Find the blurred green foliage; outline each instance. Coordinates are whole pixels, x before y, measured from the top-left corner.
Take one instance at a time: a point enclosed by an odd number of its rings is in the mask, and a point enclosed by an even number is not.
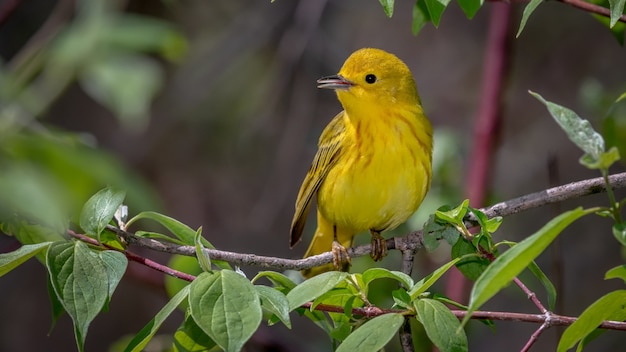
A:
[[[186,40],[173,26],[162,20],[125,13],[115,1],[77,1],[74,9],[64,8],[67,12],[75,11],[74,16],[56,16],[38,33],[8,62],[0,66],[0,221],[4,224],[3,230],[12,234],[23,232],[20,226],[30,225],[28,233],[49,230],[61,234],[69,225],[68,220],[76,222],[82,204],[97,190],[108,185],[128,190],[128,201],[135,209],[160,208],[158,198],[142,179],[130,171],[116,158],[96,146],[92,137],[49,127],[42,120],[43,115],[72,83],[78,82],[86,93],[114,115],[124,129],[140,129],[146,126],[149,116],[151,102],[163,84],[164,70],[159,58],[172,61],[182,58],[186,50]],[[63,2],[59,2],[57,10],[63,11]],[[90,114],[86,110],[84,118],[88,120]]]

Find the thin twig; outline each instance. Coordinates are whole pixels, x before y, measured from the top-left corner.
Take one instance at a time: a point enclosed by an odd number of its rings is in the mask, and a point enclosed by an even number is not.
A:
[[[510,321],[534,323],[538,323],[548,325],[543,329],[553,326],[569,326],[579,318],[554,314],[534,314],[507,312],[487,311],[476,311],[471,314],[471,319],[487,319],[497,321]],[[352,308],[351,312],[353,315],[371,318],[385,314],[394,313],[401,314],[408,317],[413,317],[414,313],[408,310],[390,309],[384,309],[372,306],[359,308]],[[614,321],[607,320],[598,325],[598,328],[610,330],[626,331],[626,322]],[[344,313],[346,308],[340,306],[321,304],[317,304],[313,310],[337,313]],[[464,310],[450,310],[459,320],[464,319],[468,312]],[[301,306],[306,309],[311,309],[313,303],[307,302]]]
[[[525,352],[529,351],[532,346],[537,341],[539,337],[545,330],[551,326],[550,321],[546,320],[531,336],[520,352]]]
[[[561,2],[590,13],[601,15],[606,17],[610,17],[610,9],[584,1],[580,0],[556,0]],[[618,21],[626,23],[626,15],[621,15],[618,20]]]
[[[191,282],[195,280],[195,276],[182,272],[176,270],[134,253],[126,250],[125,251],[121,251],[117,248],[104,244],[100,244],[97,240],[83,234],[76,233],[72,230],[68,230],[67,233],[71,236],[81,241],[97,247],[104,247],[111,250],[116,250],[121,252],[130,260],[144,265],[150,268],[174,277]]]

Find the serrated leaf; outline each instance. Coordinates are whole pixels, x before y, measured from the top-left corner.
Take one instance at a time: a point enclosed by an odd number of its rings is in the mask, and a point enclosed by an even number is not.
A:
[[[494,295],[507,285],[541,253],[566,227],[576,220],[583,216],[593,212],[593,209],[589,210],[584,210],[580,208],[565,212],[549,222],[534,234],[520,242],[500,256],[493,262],[486,269],[477,280],[472,289],[470,296],[470,302],[467,315],[463,320],[463,325],[467,322],[473,312]]]
[[[468,19],[472,19],[481,7],[482,7],[484,0],[458,0],[458,3]]]
[[[557,293],[556,288],[545,274],[534,261],[529,264],[529,269],[542,284],[546,290],[548,301],[548,306],[550,311],[553,311],[556,303]]]
[[[99,237],[102,232],[111,221],[115,213],[124,200],[125,196],[125,191],[118,189],[108,187],[101,190],[91,197],[85,204],[80,215],[80,227],[89,235],[99,240]]]
[[[623,223],[614,224],[612,228],[612,231],[614,236],[622,246],[626,246],[626,223],[622,222]]]
[[[413,279],[408,275],[404,273],[397,271],[391,271],[387,269],[381,268],[372,268],[367,270],[362,274],[362,278],[367,288],[371,282],[378,279],[385,278],[392,279],[397,281],[401,283],[404,287],[409,288],[413,287],[414,283]]]
[[[623,265],[612,268],[605,273],[605,275],[604,279],[612,279],[617,278],[622,279],[626,284],[626,265]]]
[[[379,0],[382,6],[387,17],[390,18],[393,16],[394,8],[394,4],[395,0]]]
[[[404,321],[404,316],[394,313],[381,315],[368,321],[357,329],[345,339],[337,349],[336,352],[366,352],[377,351],[384,347],[396,334]]]
[[[526,6],[524,9],[522,17],[520,24],[520,26],[516,35],[517,39],[521,34],[526,24],[529,17],[544,0],[531,0]]]
[[[276,289],[270,287],[259,285],[255,285],[255,290],[256,289],[261,301],[261,307],[265,310],[273,314],[281,320],[286,327],[291,328],[291,324],[289,314],[289,303],[285,295]]]
[[[159,329],[163,323],[180,304],[188,297],[190,289],[190,285],[187,285],[176,294],[155,316],[147,325],[143,327],[140,331],[131,341],[125,349],[125,352],[136,352],[143,351],[145,347]]]
[[[421,280],[416,283],[408,292],[412,300],[416,299],[423,293],[431,287],[446,271],[457,263],[461,258],[456,258],[451,261],[445,264]]]
[[[258,294],[255,288],[245,277],[230,270],[220,270],[222,271],[207,272],[200,274],[191,284],[189,299],[190,310],[191,314],[198,326],[225,351],[240,351],[245,343],[257,329],[262,319],[262,311]]]
[[[586,153],[590,155],[593,159],[598,160],[605,149],[605,143],[603,137],[593,129],[589,121],[583,119],[570,109],[546,100],[542,96],[535,92],[529,91],[530,94],[544,104],[552,116],[565,132],[570,140]]]
[[[190,315],[187,315],[183,324],[174,334],[173,351],[176,352],[202,352],[211,350],[218,345],[198,326]]]
[[[450,0],[423,0],[427,6],[433,25],[438,28],[442,15],[445,10],[449,4]]]
[[[624,15],[624,8],[626,1],[626,0],[608,0],[610,5],[610,23],[609,28],[613,28],[620,18],[623,13]]]
[[[557,352],[564,352],[571,348],[579,341],[591,333],[605,320],[614,315],[616,311],[622,312],[622,316],[626,306],[626,290],[618,290],[609,293],[599,299],[592,304],[580,315],[576,321],[565,330],[560,340],[557,348]]]
[[[312,301],[329,291],[346,278],[349,275],[345,272],[331,271],[319,275],[305,281],[291,290],[287,295],[287,298],[289,302],[289,310],[292,311],[307,302]]]
[[[110,287],[109,264],[95,251],[82,242],[58,242],[51,245],[47,254],[47,265],[51,280],[52,286],[59,300],[72,319],[74,323],[77,344],[79,351],[83,350],[84,342],[90,323],[102,309],[108,299]]]
[[[0,277],[4,276],[4,275],[20,265],[50,246],[52,242],[45,242],[43,243],[24,245],[18,249],[12,252],[0,254]]]
[[[423,27],[431,20],[430,15],[426,6],[424,0],[417,0],[413,8],[412,15],[412,35],[417,36]]]
[[[462,352],[468,350],[468,344],[466,335],[464,331],[460,326],[460,322],[444,304],[436,300],[430,299],[420,299],[415,302],[416,313],[416,317],[423,325],[427,335],[436,347],[442,352]]]

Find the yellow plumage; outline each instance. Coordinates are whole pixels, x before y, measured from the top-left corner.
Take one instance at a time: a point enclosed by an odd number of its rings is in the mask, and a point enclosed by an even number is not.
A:
[[[431,177],[432,127],[423,112],[412,74],[406,65],[394,55],[378,49],[366,48],[354,52],[345,62],[338,75],[318,80],[319,88],[334,89],[344,109],[325,128],[319,140],[318,151],[300,189],[297,199],[291,229],[291,247],[300,240],[313,195],[318,197],[317,229],[305,257],[322,253],[332,249],[337,258],[344,247],[351,247],[355,234],[368,230],[372,233],[372,257],[378,261],[385,253],[380,232],[393,229],[407,220],[417,209],[428,191]],[[302,272],[308,277],[333,269],[333,263]]]

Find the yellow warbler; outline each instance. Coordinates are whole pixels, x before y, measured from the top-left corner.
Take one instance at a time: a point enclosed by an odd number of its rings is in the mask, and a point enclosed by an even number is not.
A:
[[[395,228],[404,222],[416,211],[429,189],[432,165],[432,127],[424,114],[412,75],[406,64],[394,55],[379,49],[365,48],[353,53],[346,61],[337,75],[322,78],[317,81],[319,88],[334,89],[343,108],[325,128],[319,140],[317,153],[298,193],[290,234],[291,248],[300,240],[313,195],[317,195],[317,229],[305,257],[332,250],[334,254],[334,267],[338,269],[344,255],[346,264],[350,261],[345,248],[352,246],[354,237],[357,233],[369,230],[372,237],[372,259],[379,260],[386,255],[386,245],[380,232]],[[303,276],[310,277],[333,269],[333,263],[303,271]]]

